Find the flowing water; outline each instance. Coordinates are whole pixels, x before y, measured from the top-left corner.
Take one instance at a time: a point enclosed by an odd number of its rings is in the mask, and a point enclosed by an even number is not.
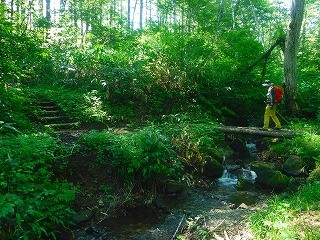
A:
[[[238,178],[242,178],[253,182],[257,175],[252,171],[235,166],[227,166],[222,177],[216,180],[206,187],[190,188],[185,190],[181,195],[174,197],[166,197],[161,199],[162,205],[166,206],[165,210],[160,211],[158,208],[142,207],[137,208],[127,211],[124,215],[113,218],[107,219],[95,225],[96,233],[87,233],[76,238],[78,240],[91,240],[95,239],[124,240],[130,239],[141,240],[151,239],[152,240],[166,240],[172,239],[178,229],[186,220],[203,214],[210,213],[214,214],[217,209],[235,209],[241,204],[250,207],[265,199],[266,195],[259,190],[253,189],[249,191],[239,191],[236,186]]]

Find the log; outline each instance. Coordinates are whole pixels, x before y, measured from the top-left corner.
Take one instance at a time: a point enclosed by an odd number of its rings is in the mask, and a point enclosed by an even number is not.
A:
[[[270,130],[261,130],[261,128],[253,127],[247,127],[229,126],[217,126],[217,129],[225,133],[231,133],[238,134],[251,135],[262,136],[266,137],[283,138],[292,138],[299,134],[301,134],[295,131],[286,129],[276,130],[268,129]]]

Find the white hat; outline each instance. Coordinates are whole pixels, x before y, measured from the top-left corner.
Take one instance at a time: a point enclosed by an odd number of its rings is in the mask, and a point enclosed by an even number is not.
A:
[[[264,86],[272,86],[273,84],[273,82],[272,84],[270,80],[265,80],[265,82],[261,85]]]

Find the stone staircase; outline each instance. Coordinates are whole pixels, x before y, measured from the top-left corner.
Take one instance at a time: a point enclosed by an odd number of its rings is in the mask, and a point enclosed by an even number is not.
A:
[[[45,127],[50,128],[54,131],[58,133],[60,132],[73,131],[75,130],[79,127],[80,123],[69,118],[54,102],[48,101],[43,101],[39,103],[38,108],[40,109],[40,113],[38,119],[40,124],[43,124]]]

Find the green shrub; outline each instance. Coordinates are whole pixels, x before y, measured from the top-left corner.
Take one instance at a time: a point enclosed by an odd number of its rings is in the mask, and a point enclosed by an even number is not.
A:
[[[114,145],[108,147],[108,150],[112,158],[112,164],[123,177],[137,177],[143,181],[158,180],[164,180],[170,177],[177,177],[181,172],[182,166],[175,152],[171,148],[171,139],[164,135],[158,130],[152,127],[143,129],[132,134],[120,135],[115,139]]]
[[[300,156],[309,167],[314,168],[316,162],[319,162],[320,156],[320,136],[316,132],[315,128],[306,124],[302,126],[296,126],[298,132],[299,131],[303,130],[304,133],[292,139],[287,139],[282,142],[276,144],[271,147],[272,151],[273,150],[281,156],[287,157],[289,155],[295,155]]]
[[[164,127],[168,134],[172,135],[173,140],[172,145],[173,148],[183,160],[184,164],[185,164],[193,169],[200,170],[203,166],[205,162],[204,159],[205,156],[211,156],[216,158],[218,154],[216,148],[222,141],[222,135],[218,133],[215,127],[215,123],[208,122],[206,123],[194,123],[190,124],[184,123],[180,124],[178,128],[173,124],[171,125],[165,125]]]
[[[180,176],[184,169],[183,164],[190,164],[196,168],[202,167],[205,162],[203,159],[204,156],[212,155],[217,156],[215,149],[222,136],[217,133],[213,123],[207,123],[189,124],[184,123],[180,124],[164,124],[155,126],[147,127],[127,133],[119,134],[108,132],[102,132],[92,131],[79,137],[78,144],[81,146],[80,151],[90,151],[97,154],[97,163],[102,165],[106,163],[113,167],[122,177],[131,180],[135,178],[145,182],[153,180],[162,182],[168,178],[176,178]],[[191,159],[194,163],[190,163]]]
[[[24,90],[19,88],[9,87],[5,90],[0,87],[0,107],[1,117],[0,121],[2,121],[18,130],[22,132],[30,131],[34,127],[29,117],[32,115],[32,100],[28,96],[27,92]],[[13,133],[6,128],[4,133]]]
[[[82,153],[88,153],[88,152],[96,154],[97,158],[95,162],[92,164],[96,164],[110,163],[107,159],[108,154],[107,149],[108,147],[113,145],[116,137],[114,134],[107,132],[99,132],[95,130],[90,131],[90,132],[83,134],[79,137],[78,142],[80,149],[79,151]]]
[[[55,140],[45,135],[22,135],[15,138],[0,139],[0,166],[2,170],[0,177],[0,189],[1,193],[0,200],[0,224],[2,228],[2,236],[6,236],[7,239],[41,239],[44,234],[50,238],[54,238],[57,230],[67,224],[72,213],[70,206],[75,199],[76,189],[66,182],[62,182],[54,179],[52,170],[58,147]]]
[[[308,182],[311,182],[320,181],[320,162],[318,159],[318,164],[317,164],[315,169],[311,171],[307,179]]]

